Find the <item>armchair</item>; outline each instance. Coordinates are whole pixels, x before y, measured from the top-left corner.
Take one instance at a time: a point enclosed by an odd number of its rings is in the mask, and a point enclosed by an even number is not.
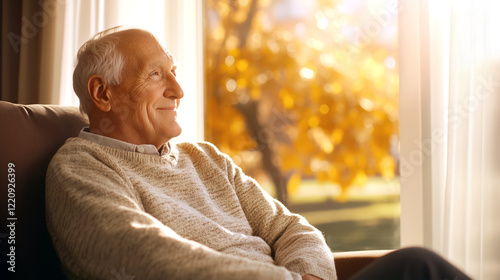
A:
[[[53,105],[23,105],[0,101],[0,182],[0,243],[1,279],[64,279],[59,261],[46,228],[45,219],[45,175],[47,167],[52,157],[67,138],[77,136],[81,129],[88,123],[76,107]],[[339,279],[346,279],[387,251],[362,251],[360,252],[347,252],[334,254],[337,271]],[[8,178],[15,178],[15,205],[9,205],[11,201],[7,203],[9,189]],[[15,274],[7,270],[12,253],[10,246],[14,246]],[[9,244],[8,240],[12,235],[16,244]],[[15,223],[15,228],[7,227],[11,222]],[[13,168],[9,171],[9,163],[13,163]],[[9,208],[14,209],[11,215]]]

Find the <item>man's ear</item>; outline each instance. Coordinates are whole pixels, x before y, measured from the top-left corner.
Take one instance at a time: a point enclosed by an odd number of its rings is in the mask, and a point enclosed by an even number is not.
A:
[[[88,80],[87,88],[89,95],[93,102],[96,107],[100,110],[104,112],[109,112],[111,109],[111,93],[107,86],[99,75],[91,75]]]

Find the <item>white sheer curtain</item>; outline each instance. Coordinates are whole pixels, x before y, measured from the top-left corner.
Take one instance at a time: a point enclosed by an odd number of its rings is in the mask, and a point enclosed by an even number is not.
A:
[[[48,0],[58,7],[58,11],[53,18],[44,38],[51,47],[46,52],[49,58],[42,69],[50,69],[41,74],[48,85],[46,91],[58,93],[53,96],[49,103],[78,106],[78,99],[73,91],[72,82],[72,77],[76,55],[79,47],[96,33],[112,27],[122,25],[140,28],[150,31],[163,43],[176,58],[178,65],[178,79],[185,93],[182,104],[179,110],[179,115],[183,128],[183,133],[176,141],[195,140],[203,140],[203,84],[202,35],[201,0],[147,0],[141,1],[126,0]]]
[[[492,0],[478,0],[404,1],[400,2],[400,16],[401,124],[402,190],[402,245],[425,245],[439,252],[476,279],[500,279],[500,150],[497,146],[500,141],[500,38],[497,33],[500,26],[500,2]]]

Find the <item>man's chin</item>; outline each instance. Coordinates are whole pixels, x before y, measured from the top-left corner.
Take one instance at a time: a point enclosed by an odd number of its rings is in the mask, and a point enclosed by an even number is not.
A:
[[[171,131],[169,134],[168,140],[169,139],[167,142],[170,141],[170,140],[180,136],[182,132],[182,129],[179,125],[178,127],[175,131]]]
[[[177,131],[175,136],[173,137],[177,137],[181,135],[182,131],[182,128],[179,124],[178,126],[178,131]]]

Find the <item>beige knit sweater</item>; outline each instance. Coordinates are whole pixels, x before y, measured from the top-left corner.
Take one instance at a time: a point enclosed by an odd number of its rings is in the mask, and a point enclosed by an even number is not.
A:
[[[171,153],[163,157],[119,150],[97,144],[81,138],[70,138],[51,160],[47,176],[46,199],[47,225],[57,252],[68,276],[78,279],[300,279],[301,275],[312,274],[324,279],[336,279],[333,257],[321,233],[308,224],[303,217],[293,214],[262,190],[254,180],[246,176],[230,159],[208,143],[185,143],[173,145]]]

